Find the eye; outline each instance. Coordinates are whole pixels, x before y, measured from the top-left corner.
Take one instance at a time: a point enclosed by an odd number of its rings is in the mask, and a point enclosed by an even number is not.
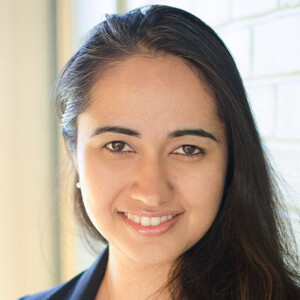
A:
[[[120,152],[132,152],[132,150],[128,144],[122,141],[113,141],[108,143],[104,146],[104,147],[110,151],[113,152],[117,153]]]
[[[174,154],[179,154],[189,156],[194,156],[200,154],[204,154],[204,150],[196,146],[192,145],[183,145],[173,151]]]

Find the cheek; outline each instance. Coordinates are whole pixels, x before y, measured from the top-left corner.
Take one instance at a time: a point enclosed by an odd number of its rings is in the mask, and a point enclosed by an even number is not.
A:
[[[179,198],[184,199],[184,205],[186,210],[190,216],[188,220],[190,226],[186,226],[195,231],[199,238],[209,229],[215,218],[219,210],[223,195],[226,172],[224,168],[216,169],[211,166],[210,167],[201,169],[201,172],[194,172],[192,176],[186,177],[186,179],[180,181]]]
[[[98,207],[113,206],[113,199],[117,198],[119,193],[122,191],[124,183],[123,184],[124,178],[115,172],[111,172],[107,170],[102,167],[98,168],[96,166],[93,168],[86,171],[88,172],[81,174],[82,186],[82,192],[84,197],[88,203]]]
[[[116,211],[115,207],[116,201],[126,186],[124,172],[120,172],[120,168],[108,166],[106,162],[94,158],[93,155],[86,155],[86,158],[79,163],[78,168],[81,185],[81,190],[84,204],[88,215],[98,230],[101,231],[99,223],[106,220],[110,214],[117,212]]]
[[[226,166],[225,162],[213,164],[209,161],[202,164],[194,166],[192,169],[181,169],[177,168],[176,173],[176,184],[180,189],[181,193],[186,194],[189,201],[192,205],[200,205],[215,206],[212,204],[216,203],[218,205],[223,194],[224,187],[226,175]]]
[[[187,199],[186,206],[190,209],[195,211],[195,213],[206,218],[214,218],[218,212],[221,202],[223,194],[223,180],[216,180],[216,177],[210,179],[206,176],[198,179],[201,179],[194,185],[190,185],[185,187],[187,191],[189,191],[185,198]]]

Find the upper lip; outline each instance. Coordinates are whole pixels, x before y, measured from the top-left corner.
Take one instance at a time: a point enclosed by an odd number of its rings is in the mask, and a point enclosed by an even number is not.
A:
[[[156,212],[150,211],[144,211],[126,210],[122,210],[124,211],[119,211],[119,213],[128,213],[142,217],[142,216],[151,217],[160,217],[164,216],[173,215],[173,216],[181,213],[183,212],[173,211],[160,211]]]

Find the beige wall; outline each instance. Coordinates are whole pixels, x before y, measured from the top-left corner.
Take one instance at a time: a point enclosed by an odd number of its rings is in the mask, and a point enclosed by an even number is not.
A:
[[[58,270],[56,257],[57,249],[55,230],[56,210],[54,200],[55,173],[54,166],[56,158],[53,143],[55,139],[55,127],[49,102],[50,88],[53,80],[55,63],[54,56],[53,21],[54,23],[53,1],[43,0],[1,0],[0,7],[0,102],[0,134],[1,138],[0,157],[0,273],[0,299],[15,299],[19,296],[47,288],[56,282]]]

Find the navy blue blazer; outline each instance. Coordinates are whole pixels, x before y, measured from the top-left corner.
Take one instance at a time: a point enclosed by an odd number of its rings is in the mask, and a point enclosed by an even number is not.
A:
[[[96,296],[99,287],[102,281],[104,276],[108,258],[108,248],[106,248],[92,265],[89,269],[81,273],[72,279],[65,283],[63,283],[51,289],[31,295],[20,298],[19,300],[84,300],[94,300]]]

